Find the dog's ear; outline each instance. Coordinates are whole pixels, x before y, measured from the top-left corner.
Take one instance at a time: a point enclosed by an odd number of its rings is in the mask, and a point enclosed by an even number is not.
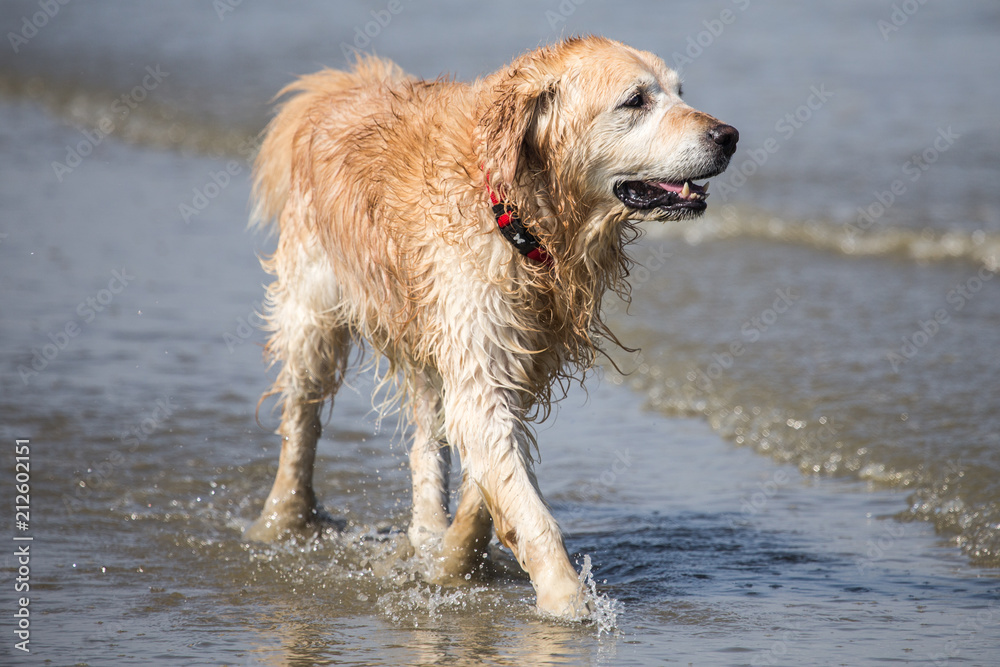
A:
[[[531,132],[537,124],[540,115],[548,111],[555,93],[556,77],[551,73],[545,58],[548,54],[544,51],[529,54],[517,60],[507,69],[496,73],[483,81],[477,101],[477,128],[479,157],[483,168],[493,181],[503,184],[513,184]]]

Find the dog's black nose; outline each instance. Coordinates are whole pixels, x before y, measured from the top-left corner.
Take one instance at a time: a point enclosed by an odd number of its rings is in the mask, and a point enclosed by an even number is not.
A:
[[[739,133],[737,129],[729,125],[723,124],[719,124],[709,130],[709,135],[714,142],[721,147],[725,155],[728,157],[732,156],[736,149],[739,138]]]

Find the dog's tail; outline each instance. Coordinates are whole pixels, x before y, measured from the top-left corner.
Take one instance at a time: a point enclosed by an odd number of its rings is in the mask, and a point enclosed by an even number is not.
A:
[[[325,69],[313,74],[303,76],[285,87],[275,96],[275,100],[289,94],[295,95],[279,106],[277,114],[263,131],[264,137],[254,164],[254,178],[250,227],[263,231],[271,231],[280,224],[280,216],[290,191],[297,138],[300,133],[311,131],[315,116],[325,113],[351,90],[409,79],[400,67],[388,60],[359,54],[350,71]]]

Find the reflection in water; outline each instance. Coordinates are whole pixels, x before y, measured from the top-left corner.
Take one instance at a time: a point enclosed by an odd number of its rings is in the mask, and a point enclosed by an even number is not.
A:
[[[323,539],[295,547],[259,549],[244,547],[253,565],[243,589],[261,603],[249,624],[259,627],[257,647],[253,652],[268,664],[313,664],[337,658],[350,645],[352,660],[372,664],[478,664],[484,661],[505,664],[578,664],[583,652],[603,661],[614,657],[616,640],[610,635],[598,640],[594,624],[563,622],[540,616],[530,609],[532,593],[526,577],[493,576],[461,588],[442,588],[420,580],[421,563],[398,558],[400,534],[382,540],[356,532],[342,535],[329,534]],[[264,603],[272,593],[284,601]],[[358,652],[358,641],[368,643],[369,649]]]

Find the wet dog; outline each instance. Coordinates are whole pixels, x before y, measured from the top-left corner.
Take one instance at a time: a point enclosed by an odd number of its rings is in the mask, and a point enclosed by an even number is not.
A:
[[[678,221],[699,215],[706,209],[707,185],[694,182],[723,172],[736,148],[738,131],[682,102],[679,77],[655,56],[604,38],[572,39],[522,55],[506,67],[472,84],[413,79],[389,61],[362,57],[351,71],[327,70],[298,79],[280,94],[292,94],[269,126],[255,165],[255,220],[279,227],[278,246],[264,266],[276,277],[267,290],[268,354],[281,368],[271,393],[280,396],[282,446],[278,473],[259,519],[247,530],[248,539],[277,540],[287,534],[313,530],[319,518],[312,478],[321,407],[340,387],[353,346],[365,341],[376,356],[387,359],[415,431],[411,451],[413,507],[408,536],[414,548],[434,556],[440,581],[471,571],[494,531],[532,578],[539,610],[569,618],[585,617],[593,608],[567,555],[558,525],[543,500],[532,467],[533,421],[545,417],[556,393],[593,365],[602,341],[617,342],[601,318],[602,299],[609,290],[627,296],[630,261],[625,250],[643,221]],[[448,473],[452,448],[460,454],[463,471],[460,502],[449,521]]]

